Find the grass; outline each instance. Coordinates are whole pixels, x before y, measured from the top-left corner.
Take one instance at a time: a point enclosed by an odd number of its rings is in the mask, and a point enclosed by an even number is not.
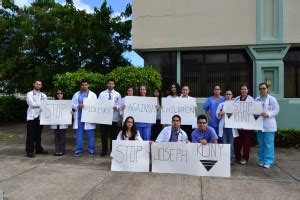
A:
[[[24,135],[10,134],[0,134],[0,141],[15,141],[22,138],[23,136]]]

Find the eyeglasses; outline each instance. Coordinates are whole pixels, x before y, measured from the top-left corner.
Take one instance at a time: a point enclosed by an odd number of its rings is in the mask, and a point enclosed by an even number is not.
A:
[[[206,124],[208,122],[196,122],[199,124]]]
[[[133,123],[133,121],[127,121],[127,123]]]
[[[181,120],[171,120],[174,122],[179,122]]]
[[[57,95],[62,95],[64,93],[57,93]]]
[[[266,90],[268,88],[259,88],[259,90]]]
[[[216,90],[221,90],[219,89],[213,89]]]

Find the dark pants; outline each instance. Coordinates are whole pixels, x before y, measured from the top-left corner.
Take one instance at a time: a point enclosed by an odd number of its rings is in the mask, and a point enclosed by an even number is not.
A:
[[[40,125],[40,121],[38,117],[33,120],[28,120],[27,123],[27,128],[26,147],[26,152],[27,154],[31,154],[34,153],[34,148],[36,151],[36,153],[43,151],[43,149],[41,145],[41,134],[43,127],[44,126]]]
[[[234,149],[237,162],[238,160],[239,162],[242,158],[247,161],[249,160],[250,150],[251,150],[252,138],[252,132],[254,131],[248,130],[238,130],[239,134],[239,137],[236,137],[234,140]],[[243,147],[243,155],[241,155],[241,150]]]
[[[65,137],[66,129],[54,129],[55,141],[54,139],[55,143],[55,152],[58,153],[65,153]]]
[[[162,129],[163,128],[161,124],[161,120],[156,120],[156,124],[154,124],[151,131],[152,131],[151,138],[152,141],[155,141]]]
[[[107,153],[108,149],[108,136],[110,139],[110,147],[112,150],[112,140],[115,140],[117,138],[118,132],[117,128],[118,123],[117,122],[113,122],[112,125],[101,124],[100,127],[101,138],[102,146],[102,153]]]
[[[192,141],[192,139],[191,135],[193,131],[192,125],[181,125],[180,128],[185,131],[188,137],[188,140],[191,141]]]

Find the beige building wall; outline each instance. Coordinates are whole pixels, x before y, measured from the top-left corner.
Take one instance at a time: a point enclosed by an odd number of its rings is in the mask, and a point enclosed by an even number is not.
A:
[[[300,43],[300,0],[285,0],[284,3],[284,25],[283,23],[284,29],[283,37],[284,39],[283,43]]]
[[[133,26],[132,30],[133,46],[134,49],[149,49],[172,48],[197,47],[236,45],[247,45],[256,43],[256,0],[133,0]]]

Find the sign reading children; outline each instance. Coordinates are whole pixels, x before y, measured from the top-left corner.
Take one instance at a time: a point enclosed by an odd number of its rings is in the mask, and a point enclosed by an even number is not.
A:
[[[133,141],[117,140],[113,140],[112,147],[113,145],[111,156],[113,158],[111,164],[111,170],[114,171],[121,171],[142,172],[149,172],[150,145],[148,141]]]
[[[178,115],[182,118],[181,123],[183,125],[195,125],[196,123],[196,118],[195,114],[196,110],[196,99],[194,98],[174,98],[176,99],[170,98],[162,98],[161,119],[161,123],[164,124],[170,124],[172,120],[172,116],[177,115]]]
[[[156,114],[157,110],[156,106],[158,105],[158,101],[156,97],[150,97],[130,96],[126,96],[125,99],[125,104],[124,115],[123,119],[125,120],[128,116],[132,116],[135,120],[135,122],[150,123],[156,123]]]
[[[69,100],[45,100],[44,102],[43,100],[41,107],[40,124],[43,125],[50,125],[63,124],[67,125],[68,124],[72,124],[72,115],[71,110],[72,112],[71,101]]]
[[[262,130],[263,126],[263,119],[260,115],[263,111],[263,107],[261,103],[262,102],[251,101],[253,102],[239,101],[226,101],[223,109],[226,114],[225,115],[225,127],[228,128],[239,128],[251,130]]]

